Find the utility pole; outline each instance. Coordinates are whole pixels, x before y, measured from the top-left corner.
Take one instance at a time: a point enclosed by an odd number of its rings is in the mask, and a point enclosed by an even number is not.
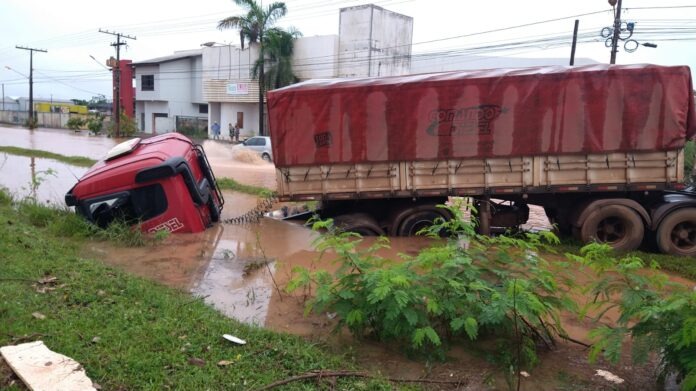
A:
[[[579,21],[580,20],[576,19],[574,24],[574,28],[572,44],[571,51],[570,61],[569,65],[573,67],[575,60],[575,55],[577,42],[577,38],[579,25]]]
[[[618,51],[618,42],[621,29],[621,20],[622,0],[618,0],[617,9],[615,10],[614,27],[613,32],[611,49],[610,64],[616,64],[616,55]],[[609,0],[609,2],[613,7],[617,2],[617,0]]]
[[[2,111],[5,111],[5,99],[4,86],[4,82],[2,85]]]
[[[120,47],[127,44],[125,42],[121,42],[121,38],[136,40],[136,37],[114,32],[110,32],[106,30],[99,29],[99,32],[116,36],[117,38],[116,42],[110,45],[116,47],[116,63],[114,67],[112,67],[112,72],[114,72],[114,80],[115,84],[113,102],[113,115],[115,123],[115,137],[120,137],[120,115],[121,111],[120,96]]]
[[[17,49],[26,50],[30,51],[30,62],[29,85],[29,108],[28,110],[29,120],[28,120],[30,129],[34,127],[34,119],[35,115],[33,103],[33,52],[40,52],[47,53],[47,50],[41,49],[32,48],[20,46],[16,46]],[[3,103],[4,101],[4,92],[3,94]]]

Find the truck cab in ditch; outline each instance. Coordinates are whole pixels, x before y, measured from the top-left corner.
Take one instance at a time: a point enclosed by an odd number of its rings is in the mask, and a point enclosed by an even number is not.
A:
[[[75,207],[76,212],[100,227],[105,227],[115,220],[123,220],[129,224],[139,224],[143,232],[155,232],[161,230],[179,233],[200,232],[219,220],[224,200],[202,146],[195,144],[185,136],[175,133],[170,133],[145,139],[136,138],[122,143],[111,149],[104,158],[91,167],[65,196],[66,205]]]

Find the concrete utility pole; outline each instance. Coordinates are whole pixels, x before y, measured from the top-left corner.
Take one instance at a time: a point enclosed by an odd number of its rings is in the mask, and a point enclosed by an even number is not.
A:
[[[20,46],[16,46],[17,49],[26,50],[30,51],[30,62],[29,85],[29,106],[28,111],[30,128],[34,128],[33,127],[35,116],[33,101],[33,51],[47,53],[47,50],[26,47]],[[4,91],[3,93],[3,103],[4,101]]]
[[[106,30],[99,29],[99,32],[116,36],[118,40],[110,45],[116,47],[116,63],[112,70],[114,74],[115,87],[114,88],[113,107],[112,107],[115,124],[115,137],[120,137],[120,115],[121,111],[120,96],[120,47],[127,44],[125,42],[121,42],[121,38],[136,40],[136,37],[114,32],[110,32]]]
[[[577,37],[579,25],[579,21],[580,20],[576,19],[574,24],[574,28],[572,44],[571,51],[570,61],[569,65],[573,67],[575,60],[575,56],[577,41]]]
[[[615,11],[614,26],[613,32],[611,49],[610,64],[616,64],[616,55],[618,51],[618,42],[621,29],[621,20],[622,0],[618,0],[618,5],[616,0],[608,0],[610,5],[614,6],[616,3],[617,7]]]

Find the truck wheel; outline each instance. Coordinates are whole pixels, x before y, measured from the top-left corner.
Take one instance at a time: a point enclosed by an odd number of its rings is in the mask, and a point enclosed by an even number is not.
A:
[[[669,214],[660,224],[656,233],[656,237],[657,245],[662,253],[684,256],[696,256],[696,209],[692,208],[683,208],[675,211]]]
[[[428,207],[415,208],[413,212],[407,215],[401,222],[396,231],[397,236],[415,236],[422,229],[432,225],[437,218],[451,219],[453,217],[442,213],[446,210],[436,209],[434,207],[426,206]]]
[[[374,218],[364,213],[355,213],[351,214],[341,215],[334,218],[334,225],[342,230],[357,233],[363,236],[381,236],[386,235],[384,231],[377,223]]]
[[[616,250],[621,251],[630,251],[636,249],[642,243],[644,232],[644,225],[639,215],[631,209],[622,205],[609,205],[598,208],[590,213],[584,222],[580,230],[580,238],[585,244],[594,241],[608,244]]]

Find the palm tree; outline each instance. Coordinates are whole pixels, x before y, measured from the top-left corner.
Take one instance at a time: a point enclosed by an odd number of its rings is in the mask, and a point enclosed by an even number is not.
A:
[[[265,76],[263,60],[265,58],[264,47],[264,36],[266,31],[272,28],[276,21],[287,13],[287,9],[284,2],[273,2],[265,9],[258,3],[254,0],[232,0],[239,6],[245,9],[246,15],[228,17],[220,21],[217,27],[220,29],[239,29],[241,46],[244,50],[244,43],[247,39],[250,44],[255,43],[260,43],[259,58],[261,61],[258,80],[259,86],[259,133],[264,135],[264,84]]]
[[[267,61],[270,66],[266,71],[264,83],[267,89],[271,89],[280,88],[294,83],[298,80],[293,71],[292,66],[292,58],[294,47],[294,40],[303,35],[297,30],[291,27],[288,31],[278,28],[272,28],[267,31],[265,36],[263,44],[266,55],[265,59],[258,59],[255,64],[253,71],[253,77],[255,78],[259,75],[260,69]]]

